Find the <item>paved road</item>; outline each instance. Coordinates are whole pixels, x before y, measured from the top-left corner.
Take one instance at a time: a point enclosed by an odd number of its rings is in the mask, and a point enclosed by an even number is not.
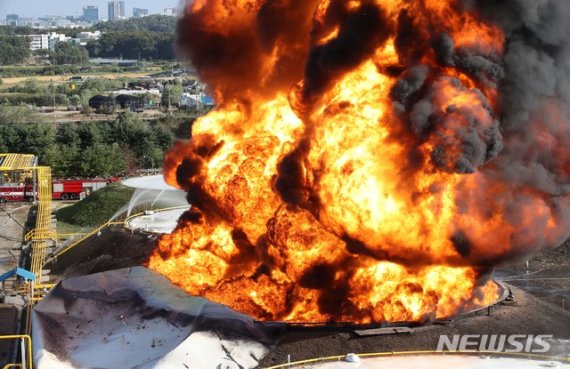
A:
[[[17,260],[19,256],[19,251],[13,250],[19,248],[21,245],[23,237],[23,227],[29,210],[31,205],[24,203],[5,203],[0,205],[0,274],[10,270],[17,266]]]

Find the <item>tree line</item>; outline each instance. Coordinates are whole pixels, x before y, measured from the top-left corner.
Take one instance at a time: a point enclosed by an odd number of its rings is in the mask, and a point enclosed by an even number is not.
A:
[[[99,30],[104,33],[99,40],[89,41],[86,47],[70,45],[65,43],[60,43],[56,49],[50,53],[50,60],[54,65],[71,64],[81,64],[91,57],[120,58],[154,60],[172,60],[176,58],[173,46],[175,40],[176,18],[162,15],[152,15],[146,17],[97,23],[90,29],[76,30],[59,28],[47,31],[62,33],[70,37],[77,37],[79,32]],[[29,27],[18,27],[0,26],[0,65],[20,64],[31,55],[29,48],[31,35],[39,31]],[[35,53],[41,54],[47,52],[40,50]]]
[[[161,168],[163,155],[171,147],[175,137],[188,134],[188,120],[172,117],[150,122],[142,121],[128,110],[119,114],[114,121],[106,122],[63,123],[55,125],[33,123],[29,124],[0,124],[0,152],[30,153],[38,156],[40,164],[50,166],[54,177],[68,178],[79,177],[112,176],[142,168]],[[183,120],[187,124],[180,124]]]
[[[138,18],[131,18],[124,20],[119,20],[107,22],[102,22],[98,23],[93,26],[93,30],[99,30],[103,32],[118,32],[141,31],[164,33],[174,33],[176,29],[177,21],[176,17],[161,15],[149,15],[149,16]]]
[[[99,94],[122,87],[128,80],[124,79],[88,79],[80,83],[70,82],[63,84],[57,84],[53,83],[46,85],[41,83],[34,79],[29,79],[20,84],[12,86],[6,89],[6,93],[0,94],[0,111],[7,112],[10,105],[17,105],[26,104],[36,106],[66,106],[70,105],[78,107],[81,106],[87,112],[89,99],[95,95]],[[11,123],[10,118],[5,118],[4,122]]]
[[[86,48],[90,57],[122,58],[139,60],[143,59],[148,60],[171,60],[175,59],[175,54],[173,46],[176,36],[172,33],[165,33],[142,31],[119,31],[117,32],[110,32],[102,35],[100,39],[88,42]]]
[[[0,34],[0,65],[18,64],[22,62],[31,55],[29,48],[30,43],[30,39],[28,37],[11,34]]]

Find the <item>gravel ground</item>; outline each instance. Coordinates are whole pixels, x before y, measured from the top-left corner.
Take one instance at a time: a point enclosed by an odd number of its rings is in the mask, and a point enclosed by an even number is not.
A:
[[[496,271],[497,278],[505,281],[522,289],[543,300],[558,306],[567,311],[570,311],[570,239],[561,246],[530,258],[528,264],[528,270],[526,263],[519,264],[501,268]]]
[[[312,332],[295,332],[294,329],[285,334],[272,352],[260,363],[261,368],[286,362],[289,354],[292,361],[297,361],[310,358],[340,355],[352,352],[359,353],[395,351],[436,350],[440,335],[471,334],[496,334],[553,335],[556,340],[552,345],[552,354],[570,354],[570,313],[526,293],[522,290],[511,286],[516,300],[512,303],[503,303],[495,307],[488,317],[486,312],[452,321],[447,324],[437,324],[414,328],[411,334],[359,337],[350,333],[329,333],[316,331]]]

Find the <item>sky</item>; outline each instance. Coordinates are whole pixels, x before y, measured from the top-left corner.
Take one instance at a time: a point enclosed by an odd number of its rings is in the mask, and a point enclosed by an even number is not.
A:
[[[89,5],[94,5],[99,7],[99,19],[107,19],[107,0],[0,0],[0,19],[4,20],[7,14],[17,14],[22,17],[38,17],[48,15],[58,15],[65,16],[69,15],[76,16],[81,16],[83,7]],[[125,0],[126,15],[131,18],[133,7],[141,8],[145,8],[149,10],[149,14],[162,13],[164,8],[173,8],[179,5],[180,0]]]

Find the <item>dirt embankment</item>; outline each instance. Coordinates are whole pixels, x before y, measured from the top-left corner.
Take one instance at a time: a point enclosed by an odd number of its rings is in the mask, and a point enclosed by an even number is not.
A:
[[[46,268],[51,270],[51,274],[62,278],[66,278],[96,273],[109,270],[143,265],[153,252],[158,235],[127,230],[120,226],[112,226],[104,229],[98,234],[94,235],[61,256],[54,262],[47,265]]]

